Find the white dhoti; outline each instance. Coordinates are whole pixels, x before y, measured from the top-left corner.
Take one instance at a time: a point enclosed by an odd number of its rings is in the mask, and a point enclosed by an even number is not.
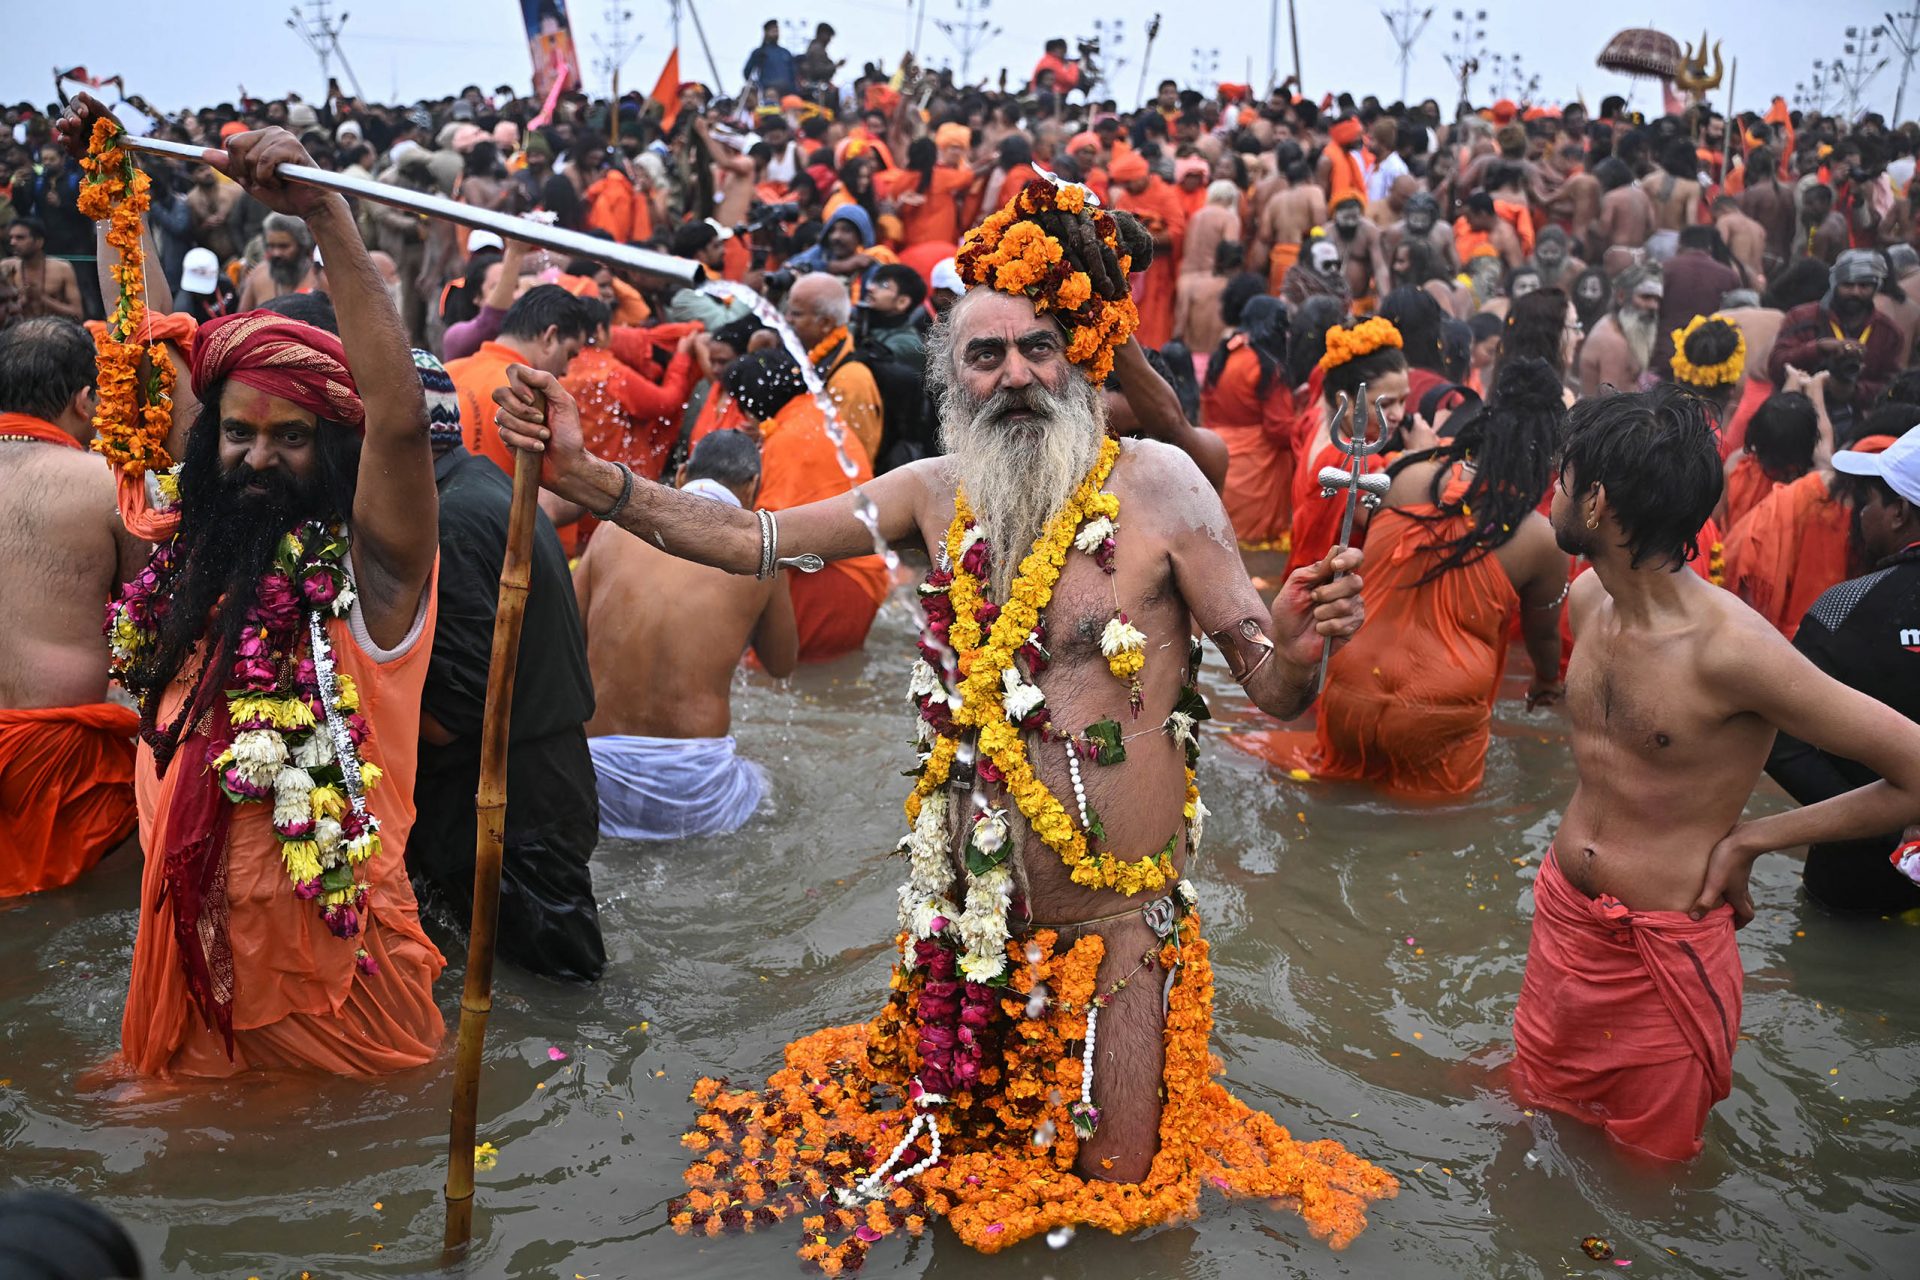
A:
[[[598,783],[600,806],[599,830],[602,837],[635,840],[668,840],[730,833],[745,823],[767,792],[768,778],[762,767],[737,755],[735,738],[676,739],[626,735],[610,735],[588,739]]]

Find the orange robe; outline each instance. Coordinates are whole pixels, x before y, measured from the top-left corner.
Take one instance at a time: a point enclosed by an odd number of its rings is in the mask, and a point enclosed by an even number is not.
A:
[[[871,464],[861,442],[849,430],[844,448],[856,471],[850,478],[844,471],[820,410],[808,395],[798,395],[762,426],[762,485],[757,505],[775,512],[842,495],[872,479]],[[788,573],[802,661],[824,661],[860,649],[891,583],[884,562],[877,554],[830,562],[815,574]]]
[[[961,201],[973,182],[974,175],[968,167],[936,166],[932,172],[929,187],[924,193],[920,189],[921,174],[913,170],[893,170],[874,175],[876,192],[894,203],[903,228],[903,245],[910,247],[928,242],[946,245],[948,256],[957,248],[960,233]]]
[[[625,175],[615,170],[608,170],[586,189],[582,198],[586,206],[585,223],[587,227],[604,231],[617,242],[626,243],[646,236],[636,236],[636,205],[638,205],[640,222],[647,236],[651,234],[651,217],[645,201],[637,199],[632,183]]]
[[[1339,204],[1344,197],[1351,195],[1356,197],[1365,205],[1368,201],[1368,182],[1366,169],[1361,160],[1350,149],[1331,143],[1326,149],[1330,164],[1327,202],[1329,210]]]
[[[710,387],[708,394],[695,418],[689,433],[688,442],[689,453],[704,438],[715,431],[725,429],[744,429],[750,425],[734,397],[717,384]]]
[[[1226,362],[1217,381],[1202,391],[1201,414],[1203,423],[1221,437],[1229,452],[1229,465],[1223,499],[1241,544],[1278,544],[1285,549],[1291,515],[1294,462],[1292,437],[1295,409],[1284,371],[1277,369],[1264,397],[1259,394],[1260,362],[1241,335],[1230,339]]]
[[[1790,639],[1807,611],[1824,591],[1849,577],[1851,515],[1848,505],[1829,494],[1825,478],[1817,470],[1777,489],[1760,500],[1727,535],[1725,546],[1726,585]]]
[[[374,1075],[420,1066],[434,1057],[445,1030],[431,987],[446,962],[423,932],[403,856],[415,815],[413,795],[422,693],[433,644],[438,592],[430,581],[423,620],[406,652],[382,665],[354,637],[351,619],[329,618],[326,626],[339,669],[355,681],[372,735],[365,752],[386,774],[367,799],[381,826],[382,852],[358,870],[371,888],[361,936],[348,940],[332,936],[314,903],[296,898],[284,867],[270,801],[234,805],[225,858],[233,979],[233,1058],[190,998],[165,887],[164,853],[174,793],[193,767],[184,747],[162,779],[149,748],[139,749],[135,780],[145,861],[131,979],[122,1025],[122,1053],[133,1070],[146,1075],[226,1076],[256,1068],[297,1068],[346,1075]],[[161,701],[160,722],[170,722],[189,687],[176,682]],[[372,975],[358,971],[355,950],[364,948],[378,967]]]
[[[0,709],[0,898],[58,888],[76,880],[136,828],[133,785],[134,739],[139,719],[132,710],[113,704],[28,709]]]
[[[1480,787],[1490,735],[1491,712],[1504,668],[1510,622],[1520,607],[1517,593],[1496,556],[1488,555],[1430,582],[1419,583],[1435,562],[1437,544],[1467,531],[1469,518],[1457,515],[1433,523],[1420,519],[1437,511],[1426,505],[1377,512],[1371,523],[1362,573],[1367,625],[1333,657],[1318,705],[1318,726],[1308,751],[1306,733],[1278,731],[1238,735],[1230,741],[1283,767],[1303,767],[1317,778],[1368,781],[1398,795],[1434,798],[1467,795]],[[1465,479],[1455,478],[1446,495],[1453,500],[1466,490]]]
[[[470,453],[490,459],[511,476],[513,469],[512,454],[500,439],[494,420],[493,391],[508,385],[507,369],[510,365],[528,363],[523,355],[497,340],[484,342],[474,355],[447,362],[446,369],[453,382],[459,403],[464,445]]]
[[[584,441],[588,451],[601,458],[624,462],[645,479],[659,481],[678,434],[678,426],[695,377],[691,353],[676,353],[661,382],[652,382],[605,348],[586,347],[574,358],[562,383],[578,403]]]
[[[1509,223],[1515,231],[1525,255],[1531,256],[1535,246],[1535,229],[1530,207],[1523,201],[1512,201],[1495,198],[1494,205],[1496,214]]]
[[[1303,566],[1323,560],[1337,543],[1345,513],[1345,489],[1329,499],[1321,495],[1317,477],[1322,468],[1328,466],[1347,467],[1348,457],[1337,445],[1328,442],[1302,467],[1297,456],[1292,479],[1292,510],[1289,535],[1290,565]],[[1384,470],[1387,464],[1382,454],[1375,453],[1360,460],[1364,474]],[[1357,515],[1351,546],[1365,547],[1368,526],[1361,523]]]
[[[1685,911],[1632,911],[1611,895],[1590,899],[1569,885],[1550,851],[1534,883],[1534,911],[1521,993],[1514,1013],[1513,1085],[1524,1104],[1561,1111],[1599,1126],[1617,1143],[1664,1160],[1685,1160],[1699,1154],[1705,1119],[1713,1104],[1729,1095],[1742,1006],[1742,971],[1730,905],[1721,905],[1696,922]]]
[[[1767,475],[1755,457],[1746,453],[1726,475],[1725,505],[1726,525],[1731,529],[1763,499],[1782,484]]]
[[[1149,175],[1147,189],[1137,195],[1123,187],[1115,191],[1115,207],[1139,216],[1151,231],[1164,231],[1172,238],[1169,246],[1156,245],[1154,259],[1148,270],[1135,276],[1134,297],[1141,319],[1136,334],[1142,344],[1156,349],[1166,343],[1172,334],[1179,259],[1184,238],[1186,215],[1175,188],[1155,175]]]

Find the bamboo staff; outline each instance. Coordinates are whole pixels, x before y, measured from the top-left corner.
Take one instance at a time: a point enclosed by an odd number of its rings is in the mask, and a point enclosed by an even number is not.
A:
[[[444,1248],[449,1260],[467,1245],[471,1233],[476,1125],[484,1036],[491,1008],[494,951],[507,797],[506,766],[511,713],[525,600],[529,589],[531,550],[539,486],[540,454],[516,452],[506,548],[500,577],[481,738],[473,905],[456,1055],[445,1195],[447,1209]]]

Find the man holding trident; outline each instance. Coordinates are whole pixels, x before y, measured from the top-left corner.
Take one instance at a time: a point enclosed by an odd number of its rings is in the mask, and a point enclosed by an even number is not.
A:
[[[1391,1176],[1330,1143],[1296,1144],[1279,1124],[1228,1095],[1210,1071],[1211,975],[1190,888],[1182,878],[1206,814],[1193,782],[1196,721],[1207,714],[1194,686],[1196,628],[1213,639],[1250,698],[1274,716],[1296,716],[1313,700],[1320,651],[1360,627],[1358,551],[1293,571],[1269,611],[1247,579],[1222,503],[1186,455],[1159,442],[1108,438],[1099,386],[1121,350],[1129,399],[1150,389],[1135,369],[1127,275],[1152,251],[1145,233],[1087,205],[1085,188],[1034,181],[966,237],[957,266],[972,286],[933,333],[928,372],[939,395],[945,456],[900,468],[851,493],[770,517],[650,484],[584,451],[575,404],[552,377],[520,368],[497,398],[502,436],[514,448],[543,449],[542,484],[677,555],[742,574],[768,575],[788,557],[867,555],[878,539],[924,545],[935,567],[918,591],[928,621],[906,689],[916,711],[920,768],[909,800],[898,965],[889,1004],[872,1023],[825,1030],[793,1043],[765,1091],[733,1091],[703,1080],[693,1095],[706,1109],[683,1141],[701,1156],[671,1217],[677,1229],[708,1234],[802,1216],[804,1257],[832,1275],[859,1265],[872,1241],[941,1213],[968,1243],[989,1252],[1047,1230],[1087,1223],[1120,1233],[1193,1213],[1206,1182],[1236,1194],[1296,1198],[1314,1231],[1343,1245],[1364,1227],[1366,1204],[1397,1189]]]

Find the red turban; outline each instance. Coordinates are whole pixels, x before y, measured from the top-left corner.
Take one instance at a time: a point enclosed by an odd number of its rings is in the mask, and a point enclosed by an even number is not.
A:
[[[1149,174],[1149,165],[1136,151],[1128,150],[1114,157],[1109,166],[1110,177],[1115,181],[1124,183],[1146,178]]]
[[[270,311],[255,310],[213,320],[200,327],[194,344],[191,384],[196,395],[204,401],[211,384],[228,379],[287,400],[325,419],[361,428],[366,412],[348,369],[342,344],[334,334]]]
[[[1330,129],[1329,136],[1333,143],[1343,148],[1349,148],[1361,139],[1363,130],[1359,120],[1353,117],[1346,117],[1333,124]]]

